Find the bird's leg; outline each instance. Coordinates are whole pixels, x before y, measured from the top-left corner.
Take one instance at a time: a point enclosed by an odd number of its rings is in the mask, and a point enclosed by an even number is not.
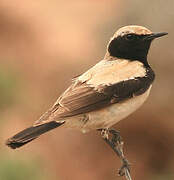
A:
[[[130,166],[128,161],[125,157],[123,151],[123,142],[119,132],[113,129],[99,129],[100,132],[101,130],[101,134],[105,142],[111,147],[121,160],[122,161],[122,165],[120,169],[119,170],[119,174],[120,176],[124,176],[125,175],[128,180],[131,180],[130,171]],[[113,137],[109,138],[109,134],[113,135],[111,136]]]

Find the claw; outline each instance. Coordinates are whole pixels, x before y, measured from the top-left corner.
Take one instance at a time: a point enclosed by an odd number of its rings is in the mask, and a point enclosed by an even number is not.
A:
[[[117,142],[121,143],[122,139],[120,135],[120,132],[113,129],[111,129],[110,128],[109,133],[112,134],[113,138],[112,136],[112,141],[116,143]]]
[[[101,131],[101,134],[104,139],[109,139],[109,133],[108,135],[109,131],[108,129],[98,129],[98,131]]]

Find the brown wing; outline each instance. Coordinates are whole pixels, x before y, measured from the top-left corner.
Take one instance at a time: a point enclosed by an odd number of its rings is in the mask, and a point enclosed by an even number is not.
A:
[[[105,87],[98,87],[96,91],[94,87],[91,87],[88,85],[84,83],[78,82],[77,84],[70,86],[70,87],[58,100],[59,107],[57,113],[58,116],[61,117],[67,117],[92,111],[100,108],[105,106],[110,103],[110,102],[112,95],[103,93],[103,88]]]
[[[38,124],[50,121],[54,119],[69,117],[81,114],[99,109],[107,106],[111,104],[120,102],[132,97],[135,96],[142,94],[147,90],[153,81],[154,79],[154,74],[152,70],[150,70],[152,69],[148,70],[146,76],[142,77],[136,77],[132,79],[109,85],[102,85],[95,87],[90,86],[89,84],[83,83],[79,81],[74,82],[60,97],[51,109],[42,116],[39,121],[35,123]]]
[[[79,83],[74,82],[59,98],[53,106],[52,108],[51,108],[45,113],[40,117],[40,119],[35,122],[34,125],[39,125],[49,121],[51,121],[55,119],[68,117],[84,113],[98,109],[107,105],[110,103],[111,95],[107,95],[102,92],[103,88],[98,88],[98,90],[95,90],[95,88],[88,85],[84,83],[78,82]]]

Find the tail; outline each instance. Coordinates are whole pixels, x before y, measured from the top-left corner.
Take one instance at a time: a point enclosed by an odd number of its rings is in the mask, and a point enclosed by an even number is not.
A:
[[[27,128],[20,132],[15,135],[7,140],[6,143],[6,145],[13,149],[19,148],[20,147],[26,144],[40,136],[40,135],[60,126],[65,123],[63,122],[59,123],[59,122],[52,121],[41,125],[35,126],[34,126]]]

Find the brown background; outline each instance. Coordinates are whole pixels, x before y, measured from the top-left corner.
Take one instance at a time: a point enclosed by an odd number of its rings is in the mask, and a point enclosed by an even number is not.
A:
[[[174,51],[173,47],[174,29],[174,1],[170,0],[155,0],[151,1],[143,0],[130,0],[126,1],[118,0],[73,0],[69,1],[57,0],[48,1],[48,0],[27,1],[13,0],[0,0],[0,121],[0,180],[23,180],[38,179],[69,180],[73,179],[80,180],[82,179],[87,180],[107,180],[122,179],[116,176],[117,170],[120,166],[120,162],[111,150],[104,143],[97,132],[92,132],[88,134],[82,134],[74,130],[69,130],[61,128],[55,130],[18,150],[12,151],[4,145],[4,141],[10,136],[22,129],[30,125],[45,111],[52,105],[57,98],[68,86],[71,82],[71,78],[83,72],[103,58],[108,40],[119,27],[126,25],[135,24],[142,25],[153,31],[167,31],[169,35],[153,42],[149,56],[149,61],[156,73],[156,79],[149,99],[139,110],[128,118],[115,125],[115,128],[119,130],[125,142],[125,153],[132,165],[132,175],[133,179],[149,180],[174,179],[174,112],[173,108],[174,104],[174,85],[173,81],[174,73]]]

